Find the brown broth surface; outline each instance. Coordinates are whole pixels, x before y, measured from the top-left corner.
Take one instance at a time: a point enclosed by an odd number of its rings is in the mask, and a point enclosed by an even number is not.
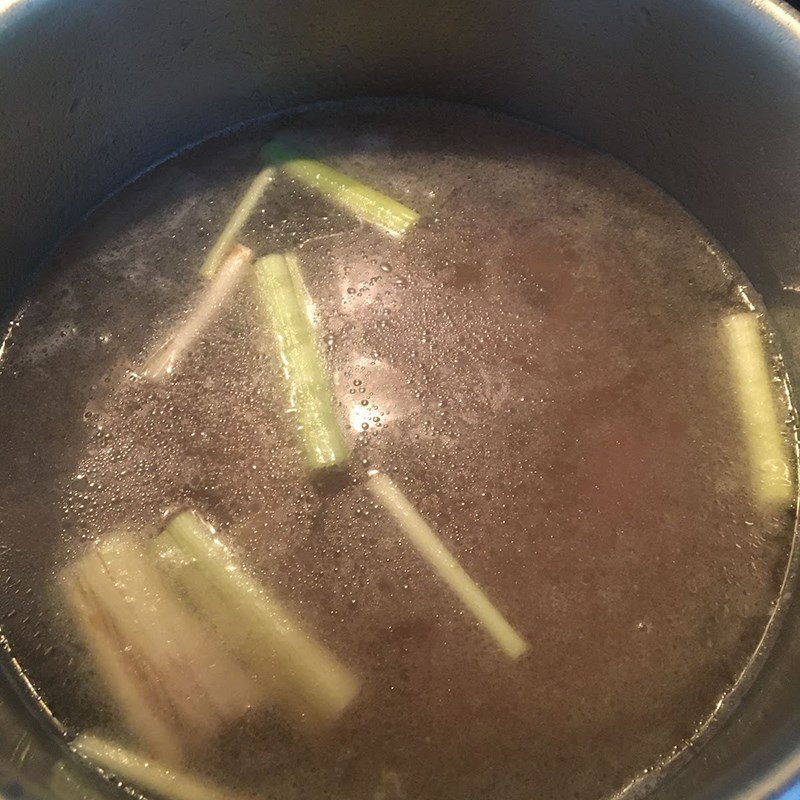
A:
[[[417,102],[328,105],[284,116],[198,147],[159,166],[103,205],[60,246],[15,315],[0,366],[0,621],[14,654],[54,715],[70,730],[98,729],[114,739],[125,736],[53,591],[54,575],[91,540],[124,523],[148,535],[173,508],[195,507],[244,560],[364,682],[359,698],[327,736],[305,740],[268,713],[253,713],[192,765],[225,785],[267,798],[358,800],[592,800],[610,796],[678,754],[719,709],[754,655],[776,605],[792,546],[792,515],[763,513],[753,500],[719,327],[721,316],[740,305],[744,276],[682,207],[631,170],[608,157],[519,122],[463,107]],[[326,160],[422,213],[420,225],[402,241],[390,239],[281,176],[239,237],[260,255],[298,247],[343,422],[354,448],[352,476],[342,481],[309,481],[285,414],[286,396],[269,333],[246,284],[167,384],[150,386],[136,372],[149,348],[189,311],[202,260],[258,166],[258,147],[275,129],[290,130]],[[517,662],[507,660],[367,495],[359,477],[365,468],[385,468],[532,648]],[[776,403],[791,417],[776,367]]]

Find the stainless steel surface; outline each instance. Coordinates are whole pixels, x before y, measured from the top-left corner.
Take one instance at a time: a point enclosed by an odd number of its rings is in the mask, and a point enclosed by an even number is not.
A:
[[[7,308],[25,278],[64,231],[116,187],[171,151],[240,121],[292,105],[345,96],[412,94],[463,100],[529,118],[618,156],[664,187],[690,209],[735,256],[772,307],[783,332],[795,380],[800,359],[800,294],[786,290],[800,285],[800,20],[788,6],[765,0],[502,0],[489,4],[468,0],[328,3],[321,0],[298,0],[294,3],[188,0],[131,2],[22,0],[0,16],[0,309]],[[766,666],[735,715],[682,771],[652,796],[660,799],[770,797],[800,772],[800,611],[796,602]]]

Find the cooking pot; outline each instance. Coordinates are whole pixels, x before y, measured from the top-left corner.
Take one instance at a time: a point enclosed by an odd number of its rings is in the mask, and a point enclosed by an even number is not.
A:
[[[111,192],[175,150],[248,119],[316,100],[361,96],[416,95],[463,101],[529,119],[619,157],[665,189],[699,218],[745,270],[771,310],[795,386],[800,375],[800,19],[787,5],[767,0],[467,0],[324,1],[144,0],[116,3],[105,0],[0,0],[0,316],[9,311],[27,278],[64,232]],[[800,598],[791,599],[794,581],[790,575],[780,625],[761,670],[733,712],[690,757],[679,759],[665,780],[648,794],[654,800],[780,797],[800,775]],[[46,777],[67,750],[56,723],[42,714],[5,653],[0,684],[0,795],[47,796]],[[86,797],[105,797],[118,790],[74,765]]]

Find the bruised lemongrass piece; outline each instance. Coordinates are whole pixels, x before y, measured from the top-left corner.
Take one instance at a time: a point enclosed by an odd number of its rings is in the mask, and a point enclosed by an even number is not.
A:
[[[213,276],[235,243],[241,229],[252,214],[267,187],[273,182],[275,175],[275,168],[264,168],[257,174],[242,197],[219,237],[207,255],[200,270],[201,277],[207,279]]]
[[[473,581],[398,487],[384,474],[371,470],[367,482],[369,490],[381,506],[391,515],[406,537],[428,563],[434,571],[453,591],[496,643],[510,658],[516,659],[528,650],[529,645],[510,625],[477,584]]]
[[[240,666],[229,657],[172,592],[150,558],[129,533],[121,532],[109,535],[92,545],[84,556],[63,571],[59,580],[75,623],[85,641],[97,671],[118,706],[130,730],[150,753],[169,763],[178,763],[186,750],[209,741],[227,725],[239,718],[259,699],[258,689]]]
[[[748,312],[738,312],[723,318],[721,324],[727,350],[733,390],[742,428],[742,433],[747,452],[754,496],[759,505],[767,511],[790,505],[793,498],[793,490],[786,448],[776,410],[769,367],[763,346],[758,315]]]
[[[228,647],[253,674],[266,695],[295,722],[313,728],[329,724],[338,719],[359,691],[359,680],[332,652],[308,633],[297,618],[243,570],[216,536],[214,529],[195,513],[185,510],[171,518],[163,532],[152,542],[157,562],[184,592],[188,600],[216,631]]]
[[[328,468],[344,463],[350,455],[338,418],[329,378],[324,361],[316,342],[308,305],[308,295],[301,283],[302,277],[296,263],[294,270],[285,255],[275,254],[259,259],[255,264],[256,288],[260,307],[266,321],[272,329],[288,390],[290,411],[294,414],[306,463],[310,469]]]
[[[356,217],[373,225],[396,237],[402,236],[419,220],[417,212],[327,165],[319,161],[307,158],[278,140],[273,140],[262,146],[261,155],[265,162],[276,166],[289,176],[315,191],[328,200],[350,212]]]
[[[111,615],[105,612],[77,570],[73,567],[62,575],[61,588],[72,618],[91,656],[96,672],[106,687],[129,730],[147,749],[169,763],[181,763],[184,758],[184,746],[178,731],[172,722],[166,718],[147,682],[139,674],[139,669],[132,654],[126,655],[124,642]]]
[[[166,800],[233,800],[241,796],[204,778],[200,779],[139,754],[97,736],[89,734],[80,734],[71,744],[72,750],[95,766],[125,782],[129,782],[142,790],[155,793]]]
[[[142,370],[144,377],[152,381],[160,381],[170,376],[186,352],[191,348],[202,333],[217,317],[233,294],[253,256],[252,250],[239,244],[235,244],[204,288],[195,306],[187,318],[147,359]]]

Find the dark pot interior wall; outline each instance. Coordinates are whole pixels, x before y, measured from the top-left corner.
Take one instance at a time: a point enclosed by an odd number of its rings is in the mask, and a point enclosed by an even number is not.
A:
[[[4,244],[0,267],[0,307],[27,268],[50,247],[55,236],[124,180],[181,145],[246,118],[299,103],[351,95],[424,94],[477,102],[531,118],[623,157],[684,201],[747,266],[781,266],[787,253],[799,253],[798,234],[769,211],[778,203],[796,218],[800,208],[792,132],[800,127],[800,105],[780,96],[785,84],[800,75],[798,53],[784,40],[787,32],[763,17],[755,6],[730,0],[560,1],[480,3],[475,0],[376,4],[361,0],[338,5],[316,0],[299,3],[206,2],[136,3],[30,0],[13,7],[0,22],[0,154],[5,172],[0,190],[0,235]]]
[[[800,255],[800,165],[800,24],[780,5],[732,0],[509,0],[488,4],[472,0],[329,3],[325,0],[299,0],[295,3],[185,0],[139,2],[28,0],[0,17],[0,307],[5,310],[19,284],[65,230],[117,186],[174,149],[242,120],[301,103],[357,95],[421,94],[468,101],[520,115],[567,133],[622,158],[667,189],[693,211],[734,254],[770,300],[780,297],[780,285],[793,282]],[[758,781],[766,768],[800,741],[800,617],[794,609],[772,658],[739,714],[676,781],[658,792],[659,798],[717,797],[716,777],[732,791]]]

